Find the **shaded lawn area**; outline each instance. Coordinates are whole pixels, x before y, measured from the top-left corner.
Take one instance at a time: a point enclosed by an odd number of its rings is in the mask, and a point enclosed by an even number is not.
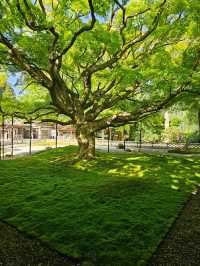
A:
[[[200,181],[200,159],[196,157],[190,157],[182,158],[178,157],[142,154],[117,154],[98,153],[98,159],[90,162],[82,161],[72,166],[67,162],[76,148],[70,147],[50,150],[28,157],[0,162],[0,218],[5,220],[22,230],[36,236],[66,255],[78,258],[86,265],[116,265],[120,266],[145,265],[161,239],[167,231],[191,192]]]

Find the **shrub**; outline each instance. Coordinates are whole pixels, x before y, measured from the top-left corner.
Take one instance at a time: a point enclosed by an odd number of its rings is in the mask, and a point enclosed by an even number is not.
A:
[[[124,144],[120,143],[117,145],[118,150],[119,149],[124,149]]]

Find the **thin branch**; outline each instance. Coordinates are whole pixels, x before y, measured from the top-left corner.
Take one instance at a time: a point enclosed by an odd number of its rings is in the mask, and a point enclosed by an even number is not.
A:
[[[67,46],[66,46],[58,57],[59,60],[61,60],[63,55],[66,54],[73,45],[79,36],[83,33],[87,31],[88,31],[92,30],[95,24],[96,20],[94,9],[93,5],[92,0],[88,0],[89,8],[90,6],[90,11],[92,19],[90,24],[88,25],[83,26],[81,29],[74,33],[74,34],[71,40]]]
[[[22,69],[29,73],[38,83],[44,86],[49,89],[51,87],[52,83],[50,79],[45,75],[43,71],[40,70],[37,66],[29,64],[27,61],[26,57],[22,53],[18,51],[8,39],[9,38],[5,37],[0,31],[0,42],[8,48],[10,52],[10,54],[18,66],[22,67],[20,68]]]
[[[42,11],[46,17],[46,10],[43,3],[43,0],[39,0],[40,8],[41,6]]]
[[[30,14],[31,18],[30,22],[23,10],[20,4],[19,0],[17,0],[16,3],[17,8],[19,12],[24,20],[27,27],[33,31],[41,31],[45,30],[51,32],[53,34],[54,38],[52,46],[53,50],[54,49],[58,40],[59,36],[59,34],[58,34],[53,26],[49,27],[44,25],[37,25],[34,18],[34,14],[30,13],[30,8],[28,5],[27,1],[24,0],[25,5],[27,10]],[[44,14],[46,15],[46,11],[44,6],[42,0],[39,1],[39,2]]]
[[[57,119],[49,118],[44,118],[46,119],[41,119],[41,122],[50,122],[59,124],[64,126],[68,125],[72,125],[73,123],[73,121],[71,120],[64,122],[65,121],[61,121]]]
[[[159,21],[160,18],[163,12],[165,3],[166,3],[166,0],[164,0],[160,6],[159,5],[159,10],[154,18],[153,22],[152,23],[152,28],[151,28],[145,33],[141,35],[142,34],[139,35],[134,39],[125,44],[122,49],[115,53],[114,56],[105,62],[101,64],[93,64],[91,65],[86,69],[82,72],[82,76],[87,75],[87,73],[94,73],[105,69],[109,67],[110,68],[112,69],[115,63],[119,61],[128,50],[137,44],[140,43],[146,39],[151,35],[153,31],[155,31],[158,25]]]

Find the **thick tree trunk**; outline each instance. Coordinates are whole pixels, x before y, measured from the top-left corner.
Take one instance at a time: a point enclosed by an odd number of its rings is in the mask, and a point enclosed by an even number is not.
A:
[[[90,128],[86,127],[77,127],[76,130],[76,136],[79,147],[78,153],[77,156],[78,159],[91,159],[95,157],[95,136],[94,132],[91,132]]]

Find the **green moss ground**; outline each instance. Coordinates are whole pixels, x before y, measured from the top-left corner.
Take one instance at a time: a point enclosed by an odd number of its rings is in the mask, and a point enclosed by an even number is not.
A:
[[[50,150],[28,157],[0,162],[0,218],[37,237],[47,242],[53,247],[67,255],[79,258],[87,265],[109,265],[122,266],[145,265],[161,239],[167,231],[191,192],[200,181],[200,159],[196,157],[178,157],[142,154],[116,154],[98,153],[97,159],[89,162],[83,161],[72,166],[68,163],[76,148],[70,147]]]

